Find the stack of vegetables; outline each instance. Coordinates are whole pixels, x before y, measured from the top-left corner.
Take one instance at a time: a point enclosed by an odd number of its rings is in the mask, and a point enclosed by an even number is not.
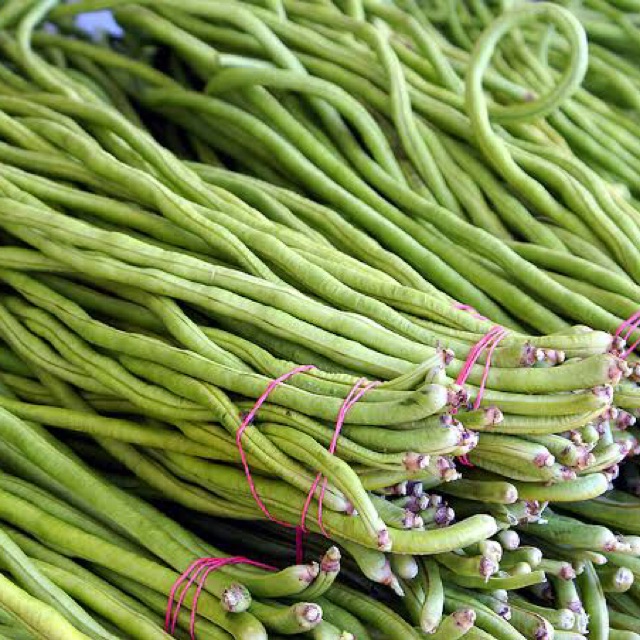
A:
[[[640,336],[640,124],[640,3],[630,0],[541,3],[349,0],[158,0],[134,3],[127,0],[5,0],[0,12],[0,638],[61,640],[182,638],[256,640],[301,634],[319,640],[379,639],[494,640],[638,640],[640,628],[640,451],[640,358],[634,353]],[[75,26],[75,15],[111,8],[123,34],[92,39]]]

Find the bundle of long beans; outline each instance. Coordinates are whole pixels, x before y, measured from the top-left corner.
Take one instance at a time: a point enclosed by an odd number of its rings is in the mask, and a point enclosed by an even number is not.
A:
[[[7,0],[0,8],[0,281],[0,638],[275,638],[303,633],[314,638],[563,639],[640,638],[640,539],[639,454],[640,364],[635,354],[640,301],[638,103],[638,22],[634,0],[556,4],[352,0],[243,2],[232,0],[86,0],[68,5],[49,0]],[[75,14],[110,7],[124,34],[93,40],[74,26]]]

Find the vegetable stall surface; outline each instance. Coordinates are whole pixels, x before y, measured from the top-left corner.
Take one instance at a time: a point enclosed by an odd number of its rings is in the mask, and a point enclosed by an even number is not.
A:
[[[456,640],[640,639],[640,432],[635,424],[640,412],[640,155],[638,151],[640,4],[633,0],[581,3],[382,0],[79,0],[5,0],[0,12],[0,638],[258,640],[296,635],[319,640]]]

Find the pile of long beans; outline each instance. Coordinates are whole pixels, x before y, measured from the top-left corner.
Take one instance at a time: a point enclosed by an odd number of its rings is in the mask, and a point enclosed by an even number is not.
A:
[[[49,0],[5,0],[0,12],[0,639],[179,638],[257,640],[301,634],[320,640],[382,639],[489,640],[639,640],[640,630],[640,503],[640,360],[634,351],[640,338],[640,155],[638,148],[640,5],[633,0],[538,3],[348,0],[83,0],[68,5]],[[123,33],[92,38],[75,26],[75,15],[110,8]]]

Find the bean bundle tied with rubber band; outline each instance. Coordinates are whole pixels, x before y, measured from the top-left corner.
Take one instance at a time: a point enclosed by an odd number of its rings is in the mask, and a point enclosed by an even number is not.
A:
[[[539,3],[401,0],[79,0],[5,0],[0,12],[0,639],[266,640],[298,635],[317,640],[582,640],[640,639],[640,429],[640,293],[639,4],[632,0]],[[110,10],[120,32],[88,34],[75,18],[97,10]]]

